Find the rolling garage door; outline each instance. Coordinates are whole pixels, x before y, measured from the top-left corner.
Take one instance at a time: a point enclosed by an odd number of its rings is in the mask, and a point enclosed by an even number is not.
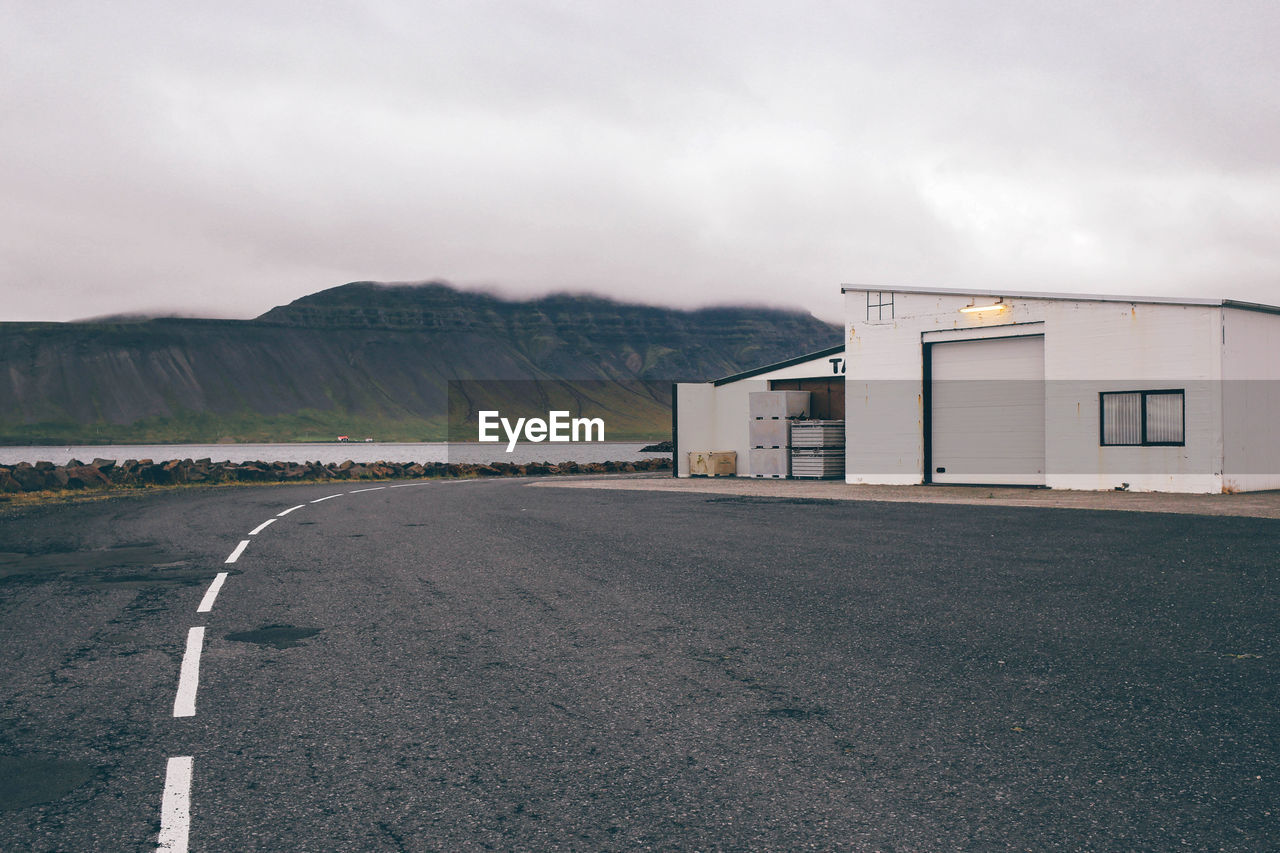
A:
[[[926,345],[930,392],[930,417],[928,462],[929,481],[937,483],[1044,485],[1045,458],[1044,336],[1028,336],[934,343]]]

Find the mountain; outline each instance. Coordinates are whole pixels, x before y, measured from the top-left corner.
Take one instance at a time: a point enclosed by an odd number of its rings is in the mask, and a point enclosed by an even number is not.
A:
[[[103,318],[77,323],[0,323],[0,443],[174,442],[332,440],[337,434],[393,440],[441,440],[446,436],[449,405],[473,409],[488,396],[516,393],[495,380],[537,381],[528,393],[544,402],[570,398],[613,415],[609,438],[649,437],[668,433],[670,383],[714,378],[830,346],[841,338],[839,328],[801,312],[749,307],[722,307],[688,311],[622,303],[594,296],[558,295],[522,301],[457,290],[443,284],[397,285],[360,281],[309,295],[248,321],[178,318]],[[473,410],[454,417],[474,420]]]

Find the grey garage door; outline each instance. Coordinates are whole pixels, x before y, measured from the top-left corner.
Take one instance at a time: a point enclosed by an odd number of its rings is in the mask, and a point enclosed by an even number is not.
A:
[[[937,483],[1044,485],[1045,458],[1044,336],[1025,336],[928,344],[930,371],[930,481]]]

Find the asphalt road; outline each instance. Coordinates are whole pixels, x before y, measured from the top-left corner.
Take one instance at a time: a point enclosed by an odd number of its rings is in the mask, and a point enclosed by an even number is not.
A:
[[[190,757],[189,849],[230,851],[497,850],[1280,850],[1280,521],[1064,510],[789,500],[548,488],[496,480],[360,490],[358,485],[195,490],[19,511],[0,516],[0,851],[155,850],[171,759]],[[197,680],[178,687],[192,627],[204,627]],[[196,611],[221,571],[229,574],[207,614]],[[175,697],[194,686],[192,715],[175,717]]]

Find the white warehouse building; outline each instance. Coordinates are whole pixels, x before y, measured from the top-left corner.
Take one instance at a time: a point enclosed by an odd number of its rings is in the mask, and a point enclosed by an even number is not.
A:
[[[843,406],[819,399],[800,417],[844,420],[844,480],[851,484],[977,484],[1212,493],[1280,489],[1280,308],[1232,301],[906,288],[888,290],[845,285],[844,347],[714,382],[677,385],[674,417],[678,476],[689,476],[689,453],[734,451],[737,475],[753,476],[748,401],[752,391],[802,389],[821,380],[830,390],[842,378]]]

